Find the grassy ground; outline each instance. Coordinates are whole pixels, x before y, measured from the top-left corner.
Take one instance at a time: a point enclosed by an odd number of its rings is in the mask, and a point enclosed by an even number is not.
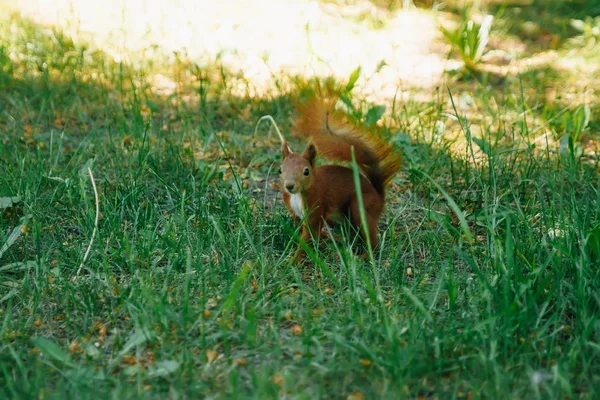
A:
[[[278,75],[262,96],[250,96],[252,85],[218,62],[201,66],[181,56],[172,63],[146,60],[142,67],[120,62],[83,42],[75,44],[58,30],[45,28],[15,14],[2,13],[0,25],[0,246],[0,299],[0,392],[4,398],[378,398],[596,398],[600,387],[600,270],[600,235],[596,103],[578,98],[580,76],[546,66],[516,76],[466,81],[455,76],[446,90],[432,88],[427,100],[411,99],[388,105],[381,129],[404,154],[405,165],[393,183],[381,232],[382,246],[373,265],[351,257],[347,245],[323,244],[313,266],[300,269],[286,260],[295,248],[294,228],[274,187],[279,158],[276,136],[269,140],[266,126],[253,135],[258,118],[270,113],[287,133],[293,102],[310,84],[300,77]],[[359,91],[352,98],[358,119],[365,116],[371,105]],[[99,222],[88,259],[83,259],[94,232],[96,205],[89,170],[98,189]],[[598,57],[564,48],[571,57]],[[562,85],[569,87],[552,96],[547,91]]]

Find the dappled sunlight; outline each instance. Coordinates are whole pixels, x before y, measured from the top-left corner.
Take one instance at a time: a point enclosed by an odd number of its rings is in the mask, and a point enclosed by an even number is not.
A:
[[[114,57],[117,61],[135,56],[152,57],[161,53],[169,55],[175,52],[200,65],[218,60],[229,70],[242,73],[243,77],[258,88],[272,86],[275,75],[326,76],[347,79],[353,70],[360,66],[365,79],[358,82],[359,87],[374,100],[389,100],[403,93],[397,89],[428,89],[438,85],[445,69],[447,47],[439,41],[440,36],[433,14],[415,9],[384,12],[367,2],[352,6],[341,6],[302,0],[293,0],[284,2],[231,0],[222,2],[182,0],[169,3],[157,0],[109,0],[102,2],[92,2],[85,0],[20,0],[17,6],[23,14],[40,23],[58,25],[70,36],[91,42]]]
[[[540,144],[559,140],[565,123],[557,127],[554,118],[538,111],[554,107],[559,116],[598,101],[598,65],[579,50],[568,53],[558,46],[558,36],[545,33],[538,26],[537,53],[531,46],[532,38],[507,33],[500,18],[495,19],[475,75],[467,76],[459,51],[440,31],[440,26],[454,31],[462,24],[458,15],[438,10],[410,8],[390,11],[363,0],[351,5],[305,0],[292,0],[283,2],[230,0],[221,2],[182,0],[169,3],[157,0],[108,0],[102,3],[85,0],[17,0],[11,7],[36,23],[53,26],[92,52],[99,49],[116,62],[124,61],[139,68],[154,94],[169,101],[173,108],[183,103],[196,107],[200,101],[201,70],[211,75],[208,79],[223,80],[226,90],[216,89],[211,93],[227,105],[234,98],[266,99],[293,91],[306,78],[331,76],[344,83],[358,67],[362,70],[355,89],[366,102],[388,105],[382,123],[431,135],[433,124],[443,124],[445,129],[442,136],[456,154],[464,154],[465,135],[455,115],[465,117],[475,134],[483,136],[484,132],[502,136],[506,126],[520,124],[523,116],[519,111],[504,111],[503,103],[524,101],[533,111],[526,114],[535,137],[526,138]],[[253,124],[255,115],[235,110],[230,114]],[[407,105],[413,112],[401,116],[392,114]],[[468,17],[480,22],[485,13],[481,12]],[[173,68],[162,68],[164,61],[172,62]],[[448,90],[454,95],[455,105],[449,99]],[[545,42],[556,44],[544,47]]]
[[[283,2],[230,0],[222,2],[181,0],[168,3],[160,0],[108,0],[104,2],[93,2],[86,0],[19,0],[10,6],[36,22],[56,26],[75,40],[84,42],[107,53],[117,61],[139,62],[147,69],[147,60],[182,59],[200,66],[211,65],[217,62],[229,71],[230,93],[240,96],[263,96],[275,87],[285,91],[287,81],[293,77],[332,76],[343,81],[359,66],[362,72],[356,88],[371,102],[389,102],[393,100],[430,101],[436,93],[434,89],[448,83],[445,72],[460,69],[462,64],[453,57],[448,57],[450,47],[442,37],[438,26],[453,27],[456,23],[456,17],[444,12],[412,8],[390,11],[379,8],[367,1],[346,5],[305,0],[292,0]],[[567,94],[589,89],[594,83],[595,67],[576,57],[562,57],[555,49],[529,55],[527,45],[516,36],[491,34],[489,46],[482,59],[480,70],[500,77],[515,76],[551,65],[573,75]],[[158,75],[151,78],[157,93],[167,95],[174,92],[179,82],[172,81],[173,77]],[[572,94],[576,103],[583,99]]]

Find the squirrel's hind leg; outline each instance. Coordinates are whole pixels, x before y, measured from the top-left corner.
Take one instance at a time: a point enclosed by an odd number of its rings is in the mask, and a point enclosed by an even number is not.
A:
[[[328,239],[333,238],[334,241],[339,242],[341,241],[341,236],[333,232],[333,226],[335,222],[328,220],[326,220],[323,225],[322,229],[320,231],[320,236],[321,238]]]
[[[366,246],[367,234],[371,245],[372,249],[376,249],[378,245],[378,231],[379,215],[375,215],[372,213],[368,213],[368,209],[366,215],[366,220],[368,227],[367,233],[363,228],[360,215],[360,211],[357,199],[356,199],[351,202],[350,207],[350,218],[351,222],[360,232]],[[366,258],[368,254],[363,254],[360,258]]]

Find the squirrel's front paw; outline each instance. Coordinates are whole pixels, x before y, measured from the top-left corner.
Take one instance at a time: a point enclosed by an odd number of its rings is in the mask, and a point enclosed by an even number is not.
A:
[[[306,254],[303,250],[299,250],[296,255],[295,260],[297,265],[302,265],[304,262],[306,258]]]
[[[298,265],[304,264],[303,263],[306,257],[306,255],[304,251],[300,249],[298,249],[294,254],[289,257],[289,261],[290,261]]]

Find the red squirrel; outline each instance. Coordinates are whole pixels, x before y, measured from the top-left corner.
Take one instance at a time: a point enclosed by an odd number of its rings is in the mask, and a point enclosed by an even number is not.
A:
[[[301,239],[308,243],[311,238],[311,233],[326,237],[323,228],[342,221],[346,216],[354,227],[359,229],[365,242],[368,235],[372,249],[378,246],[378,223],[384,209],[386,189],[391,179],[400,170],[400,159],[391,146],[359,126],[349,121],[343,112],[335,109],[336,97],[320,98],[315,97],[300,105],[294,127],[296,133],[311,140],[303,153],[294,153],[286,141],[282,141],[282,150],[283,160],[279,171],[283,198],[285,204],[297,224],[308,215],[301,231]],[[315,166],[317,155],[329,160],[347,162],[352,160],[352,147],[358,165],[361,169],[360,184],[368,229],[365,233],[361,225],[361,218],[352,169],[339,165]],[[303,260],[305,253],[300,248],[297,255],[299,261]]]

